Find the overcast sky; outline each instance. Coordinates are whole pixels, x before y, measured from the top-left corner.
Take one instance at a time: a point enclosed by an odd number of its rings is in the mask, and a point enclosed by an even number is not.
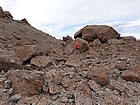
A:
[[[134,36],[139,39],[140,39],[140,0],[0,0],[0,7],[1,5],[4,10],[6,10],[10,11],[14,18],[19,20],[25,18],[27,19],[30,24],[38,29],[50,34],[51,35],[57,38],[61,38],[64,36],[69,35],[73,37],[73,34],[81,28],[85,26],[86,25],[96,24],[105,25],[109,25],[111,26],[118,31],[121,35],[122,36]]]

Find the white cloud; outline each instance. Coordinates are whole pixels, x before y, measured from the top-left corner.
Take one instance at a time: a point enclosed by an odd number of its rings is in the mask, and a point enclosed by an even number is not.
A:
[[[108,25],[114,26],[116,29],[122,32],[126,32],[131,26],[131,33],[135,33],[137,29],[138,26],[139,28],[139,23],[138,19],[140,18],[140,8],[139,3],[140,5],[140,0],[88,0],[9,0],[0,0],[0,3],[4,10],[8,10],[11,12],[15,19],[19,19],[26,18],[29,22],[29,23],[38,28],[56,37],[57,37],[59,33],[59,37],[65,34],[72,34],[76,31],[77,31],[75,27],[86,26],[84,25],[91,24],[101,24],[108,23]],[[136,32],[139,33],[139,31]],[[53,28],[52,26],[53,23]],[[130,29],[129,32],[130,34]]]

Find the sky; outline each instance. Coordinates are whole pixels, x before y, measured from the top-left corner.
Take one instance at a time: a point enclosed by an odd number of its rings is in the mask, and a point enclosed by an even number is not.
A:
[[[33,26],[40,30],[49,34],[57,38],[57,39],[61,39],[63,36],[67,36],[68,35],[73,37],[75,32],[87,25],[107,25],[111,26],[121,34],[121,36],[133,36],[137,38],[138,39],[140,39],[140,0],[0,0],[0,6],[6,11],[10,11],[14,18],[14,19],[19,20],[26,18],[29,23]]]

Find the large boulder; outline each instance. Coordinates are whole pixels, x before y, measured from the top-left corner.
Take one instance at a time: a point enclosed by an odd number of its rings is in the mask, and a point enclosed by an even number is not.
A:
[[[110,39],[115,39],[120,37],[120,34],[111,27],[110,26],[102,25],[89,25],[85,26],[85,27],[74,34],[74,38],[75,38],[79,37],[84,39],[89,42],[91,42],[98,38],[99,40],[100,38],[101,42],[105,42],[109,40]]]
[[[88,50],[89,49],[88,42],[81,38],[76,38],[76,42],[81,45],[80,46],[79,52],[82,53]]]
[[[44,73],[40,71],[36,71],[16,70],[12,71],[12,69],[7,75],[8,79],[12,81],[12,88],[16,91],[14,92],[19,93],[23,95],[33,95],[40,94],[42,92],[44,83]]]
[[[140,66],[135,66],[137,67],[132,68],[132,70],[126,70],[122,72],[122,78],[128,81],[135,82],[140,82]]]
[[[88,70],[88,74],[87,75],[89,79],[93,80],[97,83],[101,85],[106,85],[108,83],[109,79],[109,75],[107,71],[102,68],[96,67],[90,67],[92,68]]]
[[[12,57],[14,58],[7,56],[9,55],[4,55],[6,56],[0,56],[0,70],[1,70],[5,69],[3,70],[13,68],[15,69],[19,69],[22,68],[22,61],[20,59],[16,58]]]
[[[26,46],[22,46],[18,47],[13,55],[13,57],[19,57],[23,62],[27,60],[32,58],[33,55],[34,57],[37,53],[37,46],[35,45],[24,45]]]
[[[50,57],[46,56],[36,56],[36,57],[31,59],[31,64],[36,65],[36,66],[44,68],[50,66],[52,63],[52,59],[51,61]]]

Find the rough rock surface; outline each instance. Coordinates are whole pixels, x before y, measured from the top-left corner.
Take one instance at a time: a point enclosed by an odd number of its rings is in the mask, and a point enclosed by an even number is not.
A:
[[[98,38],[99,40],[100,38],[101,42],[105,42],[109,40],[110,39],[115,39],[120,37],[119,33],[112,28],[112,27],[104,25],[88,25],[86,26],[82,29],[75,33],[74,38],[75,38],[79,37],[84,39],[89,42],[91,42]]]
[[[139,68],[140,60],[140,40],[138,40],[133,37],[123,37],[118,38],[116,31],[109,31],[113,29],[109,27],[102,29],[101,31],[98,27],[95,33],[100,33],[104,32],[109,34],[104,36],[97,35],[90,37],[85,37],[93,42],[86,42],[82,33],[87,35],[92,32],[90,28],[95,27],[93,26],[85,27],[86,30],[82,29],[78,32],[76,37],[82,38],[82,44],[86,43],[88,45],[88,49],[80,53],[75,50],[73,46],[74,46],[75,40],[73,40],[69,37],[65,37],[63,40],[59,40],[41,31],[36,29],[30,25],[23,21],[19,20],[13,20],[12,18],[4,17],[2,16],[0,19],[0,105],[140,105],[140,80],[139,75],[140,66]],[[107,41],[108,42],[102,43],[101,42]],[[0,15],[1,16],[1,10]]]
[[[16,93],[20,93],[24,95],[29,95],[40,94],[42,91],[44,83],[43,72],[35,71],[27,71],[18,70],[10,72],[9,72],[7,76],[9,80],[13,81],[12,82],[12,87],[15,89]]]

